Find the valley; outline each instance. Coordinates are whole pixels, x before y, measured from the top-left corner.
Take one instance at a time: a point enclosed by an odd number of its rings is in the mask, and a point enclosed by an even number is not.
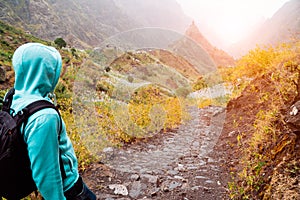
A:
[[[11,61],[15,49],[22,44],[29,42],[37,42],[56,47],[62,56],[63,68],[58,84],[55,89],[59,109],[64,120],[78,158],[80,172],[86,182],[96,194],[98,199],[108,200],[165,199],[180,199],[187,200],[210,199],[300,199],[299,132],[300,68],[299,17],[299,1],[293,0],[286,3],[282,8],[248,39],[238,44],[227,52],[214,46],[206,37],[197,23],[185,14],[177,0],[166,0],[165,6],[161,6],[161,1],[113,0],[90,1],[66,0],[44,0],[38,1],[20,0],[0,1],[0,108],[5,94],[14,85],[14,71]],[[42,199],[32,194],[25,199]],[[63,40],[66,45],[57,44],[57,39]],[[293,37],[288,39],[292,31]]]

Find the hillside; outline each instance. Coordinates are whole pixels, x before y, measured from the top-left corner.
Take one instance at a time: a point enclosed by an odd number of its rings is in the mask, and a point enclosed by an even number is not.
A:
[[[175,69],[179,72],[184,76],[190,80],[193,81],[197,80],[201,75],[200,73],[192,64],[182,57],[173,53],[169,51],[163,50],[156,50],[148,52],[161,62],[168,66],[169,66]]]
[[[90,63],[91,69],[95,68],[93,84],[97,83],[103,75],[104,68],[108,66],[112,69],[114,74],[111,78],[112,82],[115,76],[121,76],[121,79],[134,79],[131,81],[142,82],[149,84],[156,84],[166,88],[172,92],[180,88],[189,88],[191,83],[195,81],[200,75],[196,68],[185,59],[168,51],[159,50],[155,51],[140,50],[135,52],[125,52],[113,57],[111,61],[104,64],[99,66],[90,59],[93,59],[96,63],[105,54],[90,54],[92,57],[85,58],[85,62]],[[23,30],[12,27],[0,21],[1,44],[0,65],[0,78],[1,83],[0,87],[1,91],[13,86],[14,78],[14,73],[11,64],[12,55],[16,48],[22,44],[29,42],[38,42],[55,46],[53,42],[42,40],[24,32]],[[76,73],[71,78],[69,73],[74,73],[79,69],[83,61],[81,57],[85,57],[86,56],[84,52],[77,52],[76,49],[64,49],[59,51],[62,55],[64,68],[61,76],[62,78],[58,86],[58,91],[66,94],[59,94],[59,96],[68,96],[72,90],[74,80],[76,77]]]
[[[108,45],[114,45],[118,48],[127,48],[132,45],[135,48],[153,48],[166,49],[173,52],[187,60],[198,72],[204,74],[209,71],[213,71],[215,65],[209,57],[215,57],[218,59],[217,64],[227,64],[225,53],[220,50],[216,50],[210,45],[204,46],[210,50],[199,47],[195,47],[196,45],[189,41],[179,40],[185,36],[183,34],[191,20],[185,16],[179,4],[174,0],[164,1],[163,5],[158,1],[139,1],[133,0],[124,2],[119,0],[111,1],[107,0],[101,1],[91,1],[87,2],[76,0],[71,0],[53,1],[48,0],[36,1],[22,1],[0,1],[1,10],[0,13],[0,19],[22,28],[32,34],[44,39],[52,41],[58,37],[64,38],[69,46],[83,48],[83,49]],[[209,51],[212,56],[208,56],[205,51]],[[156,27],[151,29],[150,27]]]
[[[59,107],[71,137],[74,142],[74,147],[78,156],[80,169],[83,169],[92,162],[94,156],[99,156],[103,148],[112,145],[118,145],[131,142],[138,138],[149,137],[148,135],[177,127],[182,121],[185,107],[181,103],[176,95],[182,96],[187,95],[185,91],[177,93],[177,89],[188,87],[191,81],[175,70],[147,53],[137,54],[126,53],[122,56],[119,56],[111,65],[109,69],[94,62],[85,51],[80,51],[76,49],[63,48],[59,50],[63,60],[63,69],[58,84],[55,89],[56,94]],[[38,42],[55,46],[52,42],[42,40],[13,27],[1,22],[0,27],[1,40],[0,69],[0,107],[4,96],[7,90],[14,85],[14,73],[11,63],[12,55],[16,48],[25,43],[30,42]],[[158,113],[163,113],[163,119],[155,114],[155,118],[149,117],[155,109]],[[125,67],[130,67],[131,71],[124,71]],[[79,131],[84,128],[84,136]],[[89,122],[88,127],[85,126],[87,121]],[[99,130],[95,135],[95,129]],[[102,138],[100,141],[96,138]],[[118,67],[120,63],[121,68]]]
[[[262,24],[255,30],[253,30],[253,33],[242,41],[232,46],[228,51],[229,52],[236,57],[240,57],[242,55],[246,54],[249,50],[254,48],[258,45],[275,45],[281,42],[286,42],[296,37],[300,37],[299,35],[300,31],[300,0],[291,0],[282,6],[271,18],[267,20]]]
[[[23,0],[19,1],[0,1],[1,11],[0,19],[9,23],[15,26],[20,27],[38,37],[49,40],[53,40],[58,37],[62,37],[66,39],[71,46],[85,47],[99,43],[105,38],[120,31],[126,30],[134,27],[135,22],[130,19],[115,5],[113,1],[106,0],[102,1],[90,1],[87,3],[77,0],[72,0],[52,1],[48,0],[36,1],[30,1]]]
[[[166,1],[163,6],[157,1],[133,1],[128,2],[122,1],[100,0],[102,1],[92,0],[87,2],[78,0],[63,0],[59,1],[53,0],[31,1],[24,0],[16,1],[8,1],[0,0],[0,19],[17,27],[20,27],[38,37],[49,40],[53,40],[58,37],[62,37],[67,41],[69,45],[83,48],[92,46],[95,47],[100,45],[105,39],[118,33],[136,28],[151,27],[160,27],[164,29],[171,29],[177,31],[183,31],[183,27],[187,26],[189,19],[184,14],[178,5],[175,0]],[[166,10],[171,8],[171,12]]]
[[[300,199],[300,194],[299,175],[300,171],[299,160],[300,151],[299,138],[299,90],[300,79],[299,72],[300,57],[299,52],[300,43],[297,41],[292,43],[280,45],[274,48],[269,48],[265,49],[257,48],[239,60],[236,66],[228,70],[225,76],[234,86],[233,97],[229,102],[226,109],[226,118],[222,132],[216,150],[225,152],[224,157],[225,162],[224,166],[232,176],[232,180],[228,183],[232,199]]]
[[[63,67],[61,77],[57,87],[57,92],[59,97],[66,96],[70,96],[70,92],[72,91],[72,85],[75,79],[74,74],[80,67],[86,57],[86,53],[81,51],[76,50],[75,48],[69,49],[59,49],[54,43],[54,42],[43,40],[27,33],[21,29],[11,26],[1,21],[0,22],[0,37],[1,41],[0,46],[0,91],[3,92],[12,87],[14,82],[14,71],[12,65],[12,57],[14,52],[17,48],[23,44],[30,42],[34,42],[41,43],[47,45],[52,46],[58,49],[62,57]],[[3,94],[0,92],[0,98]]]
[[[271,48],[256,48],[236,62],[223,51],[211,46],[193,22],[184,36],[169,30],[152,29],[123,32],[107,39],[112,34],[145,24],[155,26],[155,21],[147,21],[152,13],[145,12],[141,19],[132,20],[130,15],[124,9],[121,0],[90,1],[86,4],[78,0],[0,1],[1,9],[0,14],[2,19],[30,31],[53,39],[63,34],[71,46],[89,47],[105,41],[100,47],[85,51],[67,47],[59,50],[63,59],[63,70],[55,92],[58,98],[58,104],[78,157],[80,172],[90,172],[90,182],[101,197],[103,190],[112,195],[103,198],[120,198],[107,184],[120,183],[131,188],[128,198],[145,197],[156,199],[169,199],[196,198],[202,195],[208,199],[216,199],[228,195],[233,199],[300,199],[300,167],[299,163],[300,149],[299,131],[300,89],[300,44],[298,40]],[[14,77],[11,61],[14,50],[24,42],[38,42],[55,46],[51,40],[42,40],[20,29],[0,21],[0,103],[7,89],[13,85]],[[196,80],[201,81],[204,75],[209,74],[214,81],[222,74],[222,82],[232,86],[232,96],[208,99],[196,99],[193,103],[185,98],[190,91],[191,84]],[[108,163],[105,169],[114,161],[117,167],[127,167],[118,160],[117,151],[122,147],[119,156],[131,169],[138,170],[128,176],[114,171],[110,173],[100,167],[106,159]],[[299,8],[294,4],[286,4],[287,12]],[[159,2],[155,0],[148,6],[159,10]],[[95,17],[98,7],[104,8],[99,18]],[[129,0],[129,4],[148,5],[133,0]],[[167,0],[174,6],[174,10],[181,11],[172,0]],[[225,108],[221,107],[227,99],[231,98]],[[150,157],[143,152],[151,152],[155,157]],[[154,170],[143,167],[150,163]],[[114,11],[118,13],[118,17],[112,19]],[[132,16],[138,11],[130,10]],[[176,25],[170,22],[170,28]],[[207,87],[206,82],[200,86]],[[145,179],[149,186],[144,185]],[[147,192],[141,196],[141,191]]]
[[[185,34],[185,35],[193,40],[205,50],[206,50],[209,55],[214,62],[216,66],[232,66],[234,63],[234,59],[225,52],[222,50],[218,49],[210,44],[207,39],[203,36],[194,22],[193,22],[186,31]]]
[[[47,44],[47,42],[26,33],[19,29],[17,29],[6,24],[0,21],[0,41],[1,39],[0,48],[0,90],[6,89],[13,86],[14,81],[14,72],[11,65],[11,61],[13,53],[20,44],[23,44],[29,42],[38,42],[42,43]]]
[[[172,60],[176,60],[176,56],[169,56],[170,62],[163,62],[159,59],[145,51],[140,51],[136,53],[129,52],[125,53],[121,56],[114,60],[110,65],[111,68],[119,72],[124,75],[132,77],[132,82],[134,78],[135,79],[142,80],[148,82],[157,84],[166,88],[172,91],[181,88],[189,88],[191,82],[188,78],[177,71],[174,65],[170,65]],[[190,65],[186,66],[180,66],[183,68],[190,67]]]

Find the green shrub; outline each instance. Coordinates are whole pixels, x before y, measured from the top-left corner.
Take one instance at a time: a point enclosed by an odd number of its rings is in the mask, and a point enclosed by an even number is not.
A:
[[[113,96],[112,95],[114,88],[114,86],[110,83],[104,80],[100,80],[102,81],[98,81],[96,85],[96,91],[99,92],[103,92],[109,95],[109,96]]]
[[[199,77],[197,81],[192,85],[194,86],[192,86],[194,91],[196,91],[206,88],[208,86],[204,78],[203,77]]]
[[[54,42],[57,46],[57,47],[61,49],[62,47],[66,47],[67,44],[63,38],[58,38],[54,40]]]

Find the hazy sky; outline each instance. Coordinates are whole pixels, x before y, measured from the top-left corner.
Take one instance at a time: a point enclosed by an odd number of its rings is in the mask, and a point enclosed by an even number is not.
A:
[[[238,41],[244,37],[250,31],[256,23],[260,21],[264,18],[269,18],[282,6],[290,0],[177,0],[181,5],[184,11],[187,15],[191,17],[199,24],[205,24],[211,31],[215,32],[217,36],[225,43],[233,43]]]

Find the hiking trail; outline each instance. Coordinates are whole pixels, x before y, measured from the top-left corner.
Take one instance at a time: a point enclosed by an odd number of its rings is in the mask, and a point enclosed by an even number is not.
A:
[[[95,164],[83,174],[83,178],[96,194],[98,199],[109,200],[153,199],[195,200],[202,199],[209,200],[228,199],[227,189],[228,175],[222,169],[222,165],[225,161],[220,156],[222,152],[216,152],[214,148],[221,132],[226,114],[224,108],[211,106],[203,109],[199,109],[195,107],[189,109],[191,120],[182,125],[177,129],[165,134],[158,134],[145,142],[141,142],[136,144],[126,146],[119,149],[113,148],[109,148],[105,149],[105,159],[99,164]]]

